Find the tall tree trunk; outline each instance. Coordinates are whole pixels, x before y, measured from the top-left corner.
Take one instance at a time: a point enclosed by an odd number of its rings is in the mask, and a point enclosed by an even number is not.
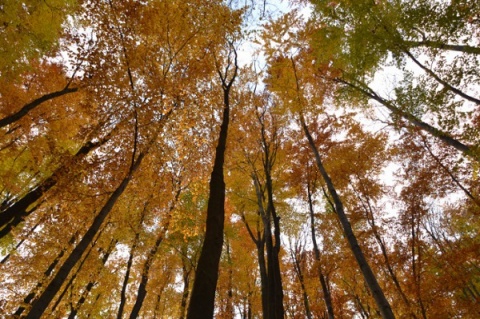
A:
[[[146,286],[147,286],[149,276],[149,272],[154,260],[156,254],[160,246],[164,239],[169,227],[172,215],[173,210],[177,202],[181,191],[181,188],[179,184],[177,191],[173,200],[170,206],[167,214],[162,222],[162,227],[158,235],[154,245],[150,250],[144,265],[141,275],[141,280],[137,291],[136,300],[131,313],[129,317],[131,319],[137,318],[147,294]]]
[[[368,197],[364,199],[360,195],[353,185],[352,186],[359,199],[362,206],[364,210],[366,215],[367,221],[371,228],[374,236],[376,240],[380,247],[387,271],[403,301],[408,310],[411,314],[411,318],[417,319],[417,317],[411,308],[411,304],[403,290],[400,284],[400,282],[393,268],[389,257],[387,252],[387,248],[378,230],[370,201]]]
[[[214,314],[215,293],[218,279],[218,274],[219,264],[223,243],[223,236],[225,212],[225,186],[223,169],[229,121],[230,105],[230,91],[237,74],[238,67],[237,62],[237,54],[232,44],[230,44],[231,50],[235,56],[234,61],[234,68],[233,75],[230,80],[227,80],[228,70],[231,65],[230,59],[224,75],[218,67],[217,69],[222,82],[222,86],[224,95],[223,100],[224,103],[222,123],[220,129],[219,138],[216,150],[213,169],[211,175],[209,197],[207,208],[206,232],[197,267],[187,315],[187,319],[204,319],[213,318]]]
[[[33,305],[26,317],[28,319],[40,318],[43,314],[63,283],[89,246],[100,229],[103,223],[117,201],[124,192],[134,173],[138,168],[149,149],[150,146],[155,138],[153,138],[147,147],[145,151],[141,152],[138,156],[132,163],[126,176],[115,190],[110,196],[105,204],[95,218],[93,222],[77,246],[73,250],[69,256],[61,266],[53,279],[39,298]],[[135,136],[134,150],[133,154],[135,154],[136,140],[137,136]]]
[[[23,301],[24,305],[20,306],[17,311],[12,315],[18,317],[25,311],[27,307],[35,298],[38,292],[51,275],[57,265],[63,257],[68,249],[68,247],[64,247],[57,256],[52,262],[44,273],[42,280],[38,282],[35,288],[25,297]],[[76,239],[77,235],[78,234],[74,234],[68,242],[69,246],[73,245]]]
[[[267,205],[265,222],[268,222],[268,228],[270,232],[266,242],[268,265],[269,272],[268,275],[272,285],[270,291],[273,295],[271,301],[273,300],[272,311],[269,318],[283,319],[285,314],[283,302],[283,290],[280,265],[280,249],[281,245],[280,232],[280,218],[277,214],[273,198],[273,185],[271,173],[276,159],[276,154],[278,146],[277,133],[276,129],[273,124],[273,130],[270,142],[268,139],[265,126],[265,119],[264,114],[257,116],[261,127],[261,140],[263,151],[263,168],[265,176],[265,186],[267,194]],[[274,241],[272,241],[270,221],[273,221],[273,237]],[[267,224],[264,228],[267,229]]]
[[[22,107],[19,111],[4,118],[0,120],[0,128],[4,127],[15,122],[19,120],[28,114],[28,112],[35,108],[41,104],[52,99],[71,93],[77,92],[79,88],[69,88],[67,85],[64,89],[47,94],[44,95],[36,99]]]
[[[180,307],[180,315],[179,319],[184,319],[186,314],[187,303],[189,295],[190,281],[190,275],[192,270],[192,266],[188,265],[187,257],[187,253],[185,250],[185,254],[182,257],[182,270],[183,288],[182,297]]]
[[[144,203],[144,205],[141,214],[137,227],[131,249],[130,248],[129,258],[128,258],[126,271],[120,295],[120,301],[119,308],[117,314],[117,319],[121,319],[123,315],[123,311],[126,303],[126,295],[129,278],[134,256],[136,252],[137,247],[139,243],[140,235],[140,230],[142,226],[146,213],[148,204],[148,201]]]
[[[21,222],[37,208],[38,204],[34,205],[44,194],[56,184],[58,179],[66,173],[72,163],[81,161],[85,156],[93,150],[102,145],[111,137],[108,135],[97,142],[88,142],[79,149],[72,158],[55,170],[53,174],[38,185],[19,200],[9,206],[0,213],[0,238],[2,238],[6,235],[16,226]]]
[[[81,269],[82,269],[83,265],[89,257],[98,240],[101,236],[106,227],[103,227],[99,232],[92,244],[91,244],[89,249],[85,256],[79,264],[76,271],[64,286],[62,293],[58,296],[56,301],[52,307],[52,313],[53,313],[62,300],[64,296],[68,291],[71,287]]]
[[[86,286],[79,299],[77,303],[73,306],[69,315],[68,319],[74,319],[78,311],[85,302],[87,297],[92,289],[94,287],[95,283],[94,281],[90,281]],[[102,258],[102,265],[104,266],[108,260],[109,257],[115,247],[118,240],[114,239],[112,239],[103,257]],[[101,267],[97,272],[95,277],[96,277],[100,274],[101,270]]]
[[[268,302],[269,304],[268,295],[268,279],[266,263],[265,256],[265,234],[262,235],[262,233],[260,230],[259,220],[257,220],[257,232],[256,236],[255,236],[246,219],[244,214],[242,214],[242,219],[244,223],[251,238],[255,244],[257,249],[258,264],[259,268],[261,289],[262,311],[262,318],[268,318]]]
[[[336,79],[336,81],[344,84],[360,92],[370,98],[382,104],[394,114],[406,120],[418,128],[425,131],[446,144],[456,149],[466,155],[472,157],[475,161],[480,162],[480,156],[477,149],[473,146],[467,145],[454,138],[447,133],[440,130],[422,121],[412,114],[402,110],[389,101],[377,95],[374,91],[364,84],[359,82],[358,84],[353,83],[343,79]]]
[[[394,319],[395,317],[390,305],[383,292],[383,291],[378,282],[359,245],[348,218],[345,213],[342,202],[329,176],[324,167],[319,153],[302,115],[300,114],[301,125],[308,140],[310,147],[313,151],[318,168],[327,186],[329,193],[333,200],[334,205],[334,209],[342,226],[345,235],[369,289],[373,296],[382,318],[387,319]]]
[[[445,43],[437,41],[424,40],[422,41],[404,41],[404,44],[408,47],[412,48],[417,47],[424,47],[429,48],[446,50],[472,54],[480,54],[480,48],[472,46],[466,45],[462,45]]]
[[[311,186],[309,181],[307,181],[307,191],[309,210],[310,221],[311,233],[311,237],[313,245],[315,259],[317,264],[317,269],[319,276],[320,283],[322,288],[323,296],[327,311],[328,319],[334,319],[334,314],[331,296],[331,292],[329,288],[325,277],[322,270],[320,256],[320,251],[317,243],[316,236],[315,223],[313,203]]]
[[[308,319],[312,319],[312,316],[310,308],[308,296],[305,284],[304,274],[303,273],[301,264],[299,258],[299,254],[301,253],[298,248],[299,247],[292,247],[292,243],[290,241],[290,252],[293,263],[294,269],[295,272],[299,281],[302,292],[302,296],[305,309],[305,314]]]

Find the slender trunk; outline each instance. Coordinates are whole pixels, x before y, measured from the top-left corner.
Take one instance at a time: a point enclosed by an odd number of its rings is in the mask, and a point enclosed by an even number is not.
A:
[[[474,103],[477,105],[480,105],[480,99],[475,98],[469,95],[454,87],[444,80],[442,79],[434,72],[432,70],[421,63],[414,57],[412,53],[407,50],[403,50],[404,53],[416,64],[423,70],[432,77],[439,83],[449,90],[465,99]]]
[[[310,309],[308,295],[306,290],[304,276],[299,258],[300,253],[298,249],[291,247],[290,248],[291,258],[292,258],[294,269],[295,272],[299,281],[302,292],[303,301],[305,309],[305,314],[308,319],[312,319],[312,315]],[[290,245],[292,245],[291,242]]]
[[[371,206],[368,197],[364,200],[357,191],[352,185],[359,199],[364,210],[366,215],[367,221],[371,228],[376,241],[379,244],[383,258],[384,258],[385,264],[387,271],[403,301],[408,310],[411,314],[411,317],[415,319],[417,318],[413,311],[411,309],[411,304],[403,290],[390,262],[390,259],[388,255],[386,246],[378,230],[373,213],[373,210]]]
[[[22,107],[19,111],[4,118],[0,120],[0,128],[4,127],[15,122],[19,120],[28,114],[28,112],[35,108],[41,104],[52,99],[71,93],[77,92],[79,88],[69,88],[67,85],[64,89],[47,94],[44,95],[36,99]]]
[[[0,262],[0,264],[4,264],[8,261],[11,256],[13,251],[17,251],[20,246],[24,243],[26,239],[30,237],[30,235],[34,233],[35,231],[43,221],[44,220],[40,221],[39,221],[32,227],[30,229],[27,233],[15,246]]]
[[[400,109],[390,102],[381,97],[368,87],[361,87],[365,84],[356,85],[343,79],[336,79],[336,81],[344,84],[356,90],[382,104],[394,114],[399,116],[406,120],[418,128],[427,132],[440,140],[446,144],[456,149],[466,155],[472,157],[475,161],[480,162],[480,156],[476,152],[475,147],[464,144],[446,133],[422,121],[413,115]]]
[[[55,276],[46,289],[39,298],[33,305],[29,313],[26,317],[28,319],[40,318],[60,288],[63,283],[89,246],[100,229],[104,221],[114,206],[117,201],[123,193],[131,179],[133,174],[140,165],[147,152],[140,153],[140,154],[131,167],[127,175],[120,184],[110,196],[106,203],[98,214],[78,245],[74,249],[58,271]]]
[[[37,208],[38,204],[34,205],[44,194],[56,184],[58,179],[65,174],[71,163],[80,161],[92,150],[105,143],[109,139],[105,138],[96,142],[88,142],[79,149],[73,157],[60,167],[56,169],[54,173],[50,177],[46,179],[39,185],[29,192],[19,200],[8,207],[0,213],[0,238],[2,238],[6,235],[16,226],[21,222]]]
[[[81,269],[82,269],[83,265],[89,257],[98,240],[103,232],[106,228],[104,226],[99,232],[89,249],[85,256],[79,264],[75,273],[71,277],[68,282],[64,285],[64,288],[62,292],[57,299],[52,307],[52,311],[51,312],[53,313],[58,305],[62,300],[64,296],[72,285]]]
[[[278,137],[276,128],[272,118],[272,136],[268,138],[265,125],[265,109],[264,113],[258,114],[257,118],[260,125],[261,135],[263,171],[265,175],[265,187],[267,198],[266,212],[264,211],[262,202],[263,194],[259,193],[257,186],[257,197],[260,210],[263,212],[264,228],[269,231],[265,235],[267,252],[269,285],[272,285],[269,289],[269,305],[270,309],[269,314],[269,318],[273,318],[277,319],[284,318],[285,312],[283,302],[283,290],[280,265],[280,256],[279,258],[281,244],[280,235],[280,218],[277,214],[273,197],[273,185],[271,173],[276,159],[276,153],[278,149]],[[273,221],[273,241],[271,230],[271,221]],[[256,181],[259,187],[260,183],[256,175]]]
[[[137,227],[131,249],[130,248],[129,258],[127,262],[127,266],[121,291],[119,308],[117,314],[117,319],[121,319],[123,315],[123,311],[126,303],[126,295],[129,278],[135,252],[139,243],[140,235],[140,230],[142,226],[146,213],[148,204],[148,200],[144,205],[141,213],[140,220]]]
[[[318,168],[327,186],[329,193],[333,200],[334,204],[334,208],[349,244],[362,273],[366,283],[372,294],[383,319],[391,319],[395,318],[392,309],[381,288],[359,245],[349,221],[344,211],[343,204],[329,176],[324,167],[319,153],[302,115],[300,115],[300,121],[311,148],[314,154]]]
[[[131,313],[129,317],[131,319],[137,318],[146,297],[147,292],[146,287],[148,282],[150,269],[152,265],[157,252],[160,246],[164,239],[169,227],[172,215],[173,210],[177,202],[181,191],[179,186],[178,189],[172,202],[170,206],[167,214],[162,222],[162,227],[158,235],[154,245],[150,250],[144,265],[141,275],[141,280],[137,291],[136,300]]]
[[[242,213],[242,219],[244,223],[251,238],[255,244],[257,249],[258,264],[259,268],[261,289],[262,309],[262,318],[268,318],[268,280],[266,263],[265,256],[265,236],[261,233],[260,229],[259,220],[257,220],[257,235],[255,236],[246,220],[245,216]]]
[[[93,287],[94,287],[95,283],[94,281],[90,281],[86,286],[79,299],[77,303],[72,307],[71,312],[69,315],[68,319],[74,319],[78,311],[85,302],[89,294]],[[115,247],[118,240],[114,239],[112,239],[103,257],[102,258],[102,265],[104,266],[108,260],[109,257]],[[96,273],[95,278],[96,276],[97,278],[101,271],[101,267]]]
[[[446,50],[472,54],[480,54],[480,48],[472,46],[466,45],[451,44],[435,41],[424,40],[426,41],[405,41],[405,45],[412,48],[417,47],[424,47],[429,48]]]
[[[29,304],[33,302],[38,292],[42,287],[47,280],[52,274],[54,270],[67,251],[68,247],[64,247],[57,256],[52,262],[44,273],[42,280],[38,282],[35,288],[25,297],[23,301],[24,305],[20,306],[17,310],[13,315],[18,317],[25,311]],[[68,243],[69,246],[73,245],[75,241],[77,234],[74,234],[71,238]]]
[[[211,175],[209,197],[207,208],[207,215],[205,236],[198,263],[196,270],[187,316],[188,319],[206,319],[214,317],[214,311],[215,295],[218,278],[219,263],[222,250],[223,241],[225,210],[225,186],[223,170],[228,130],[230,109],[230,90],[236,77],[238,68],[237,61],[237,54],[232,45],[231,45],[235,58],[233,75],[229,81],[227,81],[228,66],[224,75],[222,75],[219,68],[217,68],[219,74],[222,81],[224,106],[222,123],[220,129],[218,143],[216,149],[213,169]]]
[[[187,265],[186,256],[184,259],[182,256],[182,267],[183,289],[181,302],[180,309],[180,315],[179,319],[184,319],[186,314],[187,300],[188,302],[190,283],[189,285],[190,280],[190,276],[192,268],[191,267]]]
[[[228,267],[228,281],[227,296],[225,313],[228,319],[229,318],[234,318],[233,296],[233,277],[232,264],[230,252],[230,245],[227,239],[226,247],[226,251]]]
[[[322,290],[327,311],[328,319],[334,319],[334,314],[331,296],[331,293],[324,275],[321,266],[320,255],[320,251],[316,239],[315,221],[312,194],[310,187],[310,183],[307,181],[307,192],[309,208],[310,221],[312,242],[313,244],[315,259],[317,263],[317,270],[319,275],[319,279],[321,284]]]

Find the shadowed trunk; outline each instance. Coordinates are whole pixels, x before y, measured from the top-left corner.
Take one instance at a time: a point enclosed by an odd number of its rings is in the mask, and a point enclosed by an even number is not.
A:
[[[320,255],[320,251],[316,239],[315,221],[313,204],[312,193],[310,182],[307,182],[307,193],[308,199],[310,220],[311,232],[311,237],[313,245],[315,259],[317,263],[317,268],[320,282],[322,289],[325,304],[327,309],[328,319],[334,319],[334,314],[331,296],[331,293],[324,275],[321,266]]]
[[[301,251],[300,247],[296,247],[292,247],[292,243],[290,243],[290,252],[293,263],[294,269],[295,272],[299,281],[302,292],[302,296],[305,309],[305,314],[308,319],[312,319],[312,316],[309,303],[308,295],[306,289],[304,275],[302,269],[301,261],[303,261],[299,259],[304,259],[304,256],[301,256],[302,251]]]
[[[252,230],[247,222],[244,214],[242,214],[242,219],[244,223],[251,238],[255,244],[257,249],[257,253],[259,269],[260,277],[261,290],[262,308],[262,312],[263,318],[268,318],[268,280],[265,256],[265,238],[262,234],[260,230],[259,220],[257,220],[257,233],[255,237]]]
[[[111,137],[108,135],[96,142],[88,142],[79,149],[72,158],[55,170],[53,174],[39,185],[29,192],[19,200],[9,206],[0,213],[0,238],[2,238],[34,211],[38,206],[37,201],[50,189],[56,184],[58,179],[65,174],[68,170],[71,163],[80,161],[89,153],[93,150],[102,145]]]
[[[27,307],[35,298],[37,294],[39,289],[41,289],[44,284],[47,280],[52,274],[55,268],[60,261],[63,257],[68,248],[69,247],[64,247],[57,256],[52,262],[44,273],[43,277],[41,281],[37,283],[36,287],[25,297],[23,301],[24,305],[20,306],[17,311],[12,315],[18,317],[25,311]],[[73,245],[75,241],[77,234],[76,234],[71,237],[68,243],[69,245]]]
[[[36,99],[22,107],[19,111],[4,118],[0,120],[0,128],[4,127],[15,122],[19,120],[28,114],[28,112],[35,108],[41,104],[52,99],[71,93],[77,92],[79,88],[69,88],[68,86],[61,90],[47,94],[46,94]]]
[[[157,237],[156,241],[154,245],[150,250],[144,265],[141,275],[141,280],[137,292],[136,296],[136,300],[131,313],[129,317],[131,319],[137,318],[147,294],[146,288],[148,281],[150,269],[153,263],[156,254],[168,230],[172,215],[172,212],[178,200],[182,188],[178,185],[178,189],[172,202],[170,206],[167,214],[162,222],[162,227]]]
[[[90,281],[86,286],[79,299],[77,303],[72,307],[71,312],[69,315],[68,319],[74,319],[78,311],[85,302],[90,292],[95,285],[95,281]],[[104,266],[108,260],[109,257],[115,247],[117,242],[119,242],[115,239],[112,239],[111,242],[102,258],[102,265]],[[97,272],[95,277],[97,277],[101,271],[101,269],[100,268]]]
[[[368,87],[361,83],[355,84],[342,79],[336,79],[335,81],[342,83],[356,90],[382,104],[394,114],[401,117],[418,128],[427,132],[440,140],[446,144],[453,147],[464,154],[472,157],[475,161],[480,162],[480,156],[477,152],[479,151],[475,147],[467,145],[452,137],[448,134],[422,121],[413,115],[400,109],[392,103],[381,97]]]
[[[231,46],[234,56],[234,69],[232,78],[227,82],[228,68],[232,63],[229,58],[229,63],[226,69],[225,74],[221,74],[219,67],[217,69],[222,82],[223,93],[223,117],[219,135],[218,143],[216,147],[214,163],[209,186],[209,196],[207,210],[206,232],[197,267],[187,315],[187,319],[206,319],[214,317],[214,311],[215,295],[218,278],[219,263],[223,244],[223,236],[225,212],[225,186],[223,169],[229,122],[230,104],[230,90],[236,77],[238,68],[237,61],[237,54],[232,45]]]
[[[324,167],[319,153],[302,115],[300,114],[301,125],[308,140],[308,142],[314,154],[317,166],[327,186],[328,191],[333,200],[333,207],[342,226],[345,235],[369,289],[373,296],[382,318],[387,319],[394,319],[395,317],[389,303],[384,294],[382,289],[379,284],[360,247],[357,240],[344,209],[343,204],[329,176]]]
[[[128,283],[129,278],[135,252],[139,243],[140,235],[140,230],[142,226],[146,213],[148,204],[148,200],[144,205],[141,213],[140,220],[137,227],[138,227],[134,237],[133,243],[130,251],[123,283],[120,295],[120,302],[118,311],[117,315],[117,319],[121,319],[123,315],[123,311],[126,303],[126,294]]]
[[[110,196],[100,211],[94,219],[93,222],[81,240],[68,257],[58,271],[46,289],[39,298],[33,305],[30,311],[26,317],[27,319],[40,318],[43,314],[54,297],[74,267],[91,244],[94,238],[98,233],[102,225],[117,201],[126,189],[135,172],[141,164],[143,159],[148,152],[160,131],[158,127],[156,132],[143,151],[139,153],[138,157],[134,160],[137,149],[137,122],[135,128],[135,134],[131,165],[126,176]],[[163,121],[171,114],[172,110],[170,108],[162,118]]]

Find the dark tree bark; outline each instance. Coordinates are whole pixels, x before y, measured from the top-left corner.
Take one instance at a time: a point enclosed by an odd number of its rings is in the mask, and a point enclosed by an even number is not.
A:
[[[335,319],[333,308],[331,294],[327,281],[321,267],[320,250],[317,243],[316,236],[315,223],[313,203],[311,186],[309,181],[307,181],[307,193],[309,209],[310,223],[311,231],[311,235],[313,246],[315,259],[317,263],[317,269],[322,290],[324,300],[327,310],[328,319]]]
[[[43,286],[48,279],[52,274],[55,268],[61,260],[65,254],[68,249],[68,246],[63,248],[57,256],[52,262],[44,273],[42,280],[38,282],[35,288],[25,297],[23,301],[24,305],[20,306],[17,310],[13,315],[14,317],[18,317],[25,311],[27,307],[30,303],[34,302],[36,296],[38,292]],[[74,244],[75,241],[78,234],[74,234],[68,242],[69,246]]]
[[[462,45],[445,43],[436,41],[425,40],[421,41],[404,41],[405,45],[412,48],[417,47],[424,47],[428,48],[445,50],[473,54],[480,54],[480,48],[472,46],[466,45]]]
[[[223,236],[225,212],[224,204],[225,200],[225,186],[223,169],[229,121],[230,105],[230,91],[237,74],[238,67],[237,62],[237,54],[232,44],[229,44],[234,55],[234,69],[232,77],[228,81],[228,69],[232,63],[230,59],[224,75],[221,72],[218,65],[217,68],[222,83],[223,93],[223,117],[216,149],[213,169],[211,174],[209,198],[207,208],[206,232],[197,267],[187,315],[187,319],[202,319],[213,318],[214,312],[215,293],[218,279],[218,274],[219,264],[223,243]]]
[[[34,211],[38,206],[37,201],[49,190],[54,186],[55,186],[59,178],[64,175],[72,163],[81,161],[85,156],[93,150],[102,145],[111,137],[108,135],[103,138],[95,142],[88,142],[79,149],[72,158],[55,170],[53,174],[16,202],[6,207],[0,214],[0,238],[2,238]]]
[[[178,200],[181,190],[180,184],[178,187],[175,197],[172,201],[167,214],[162,222],[162,227],[158,235],[154,245],[150,250],[144,265],[141,275],[141,280],[137,291],[136,300],[131,313],[129,317],[131,319],[137,318],[147,294],[146,288],[148,281],[150,269],[152,265],[157,252],[160,246],[164,239],[169,227],[172,215],[173,210]]]
[[[467,145],[452,137],[448,134],[422,121],[413,115],[400,109],[392,103],[376,94],[373,90],[361,83],[356,84],[343,79],[336,79],[336,81],[344,84],[360,92],[366,96],[382,104],[394,114],[406,120],[418,128],[427,132],[440,140],[446,144],[453,147],[468,156],[471,156],[475,161],[480,162],[480,156],[477,149],[475,147]]]
[[[136,158],[138,133],[138,124],[136,121],[135,126],[135,130],[131,164],[127,174],[120,184],[116,188],[95,218],[92,224],[87,231],[78,244],[73,250],[69,256],[58,270],[58,271],[43,293],[33,305],[26,317],[27,319],[40,318],[62,285],[82,256],[91,244],[94,238],[98,233],[102,225],[117,201],[126,189],[135,172],[141,164],[144,157],[145,157],[156,138],[159,132],[159,128],[146,147],[144,151],[140,152]],[[162,120],[169,116],[172,110],[171,109],[163,116]]]
[[[139,243],[140,235],[140,230],[142,226],[146,213],[148,204],[148,200],[144,205],[140,216],[140,220],[137,227],[131,249],[130,248],[129,258],[127,262],[127,266],[121,291],[120,296],[120,301],[119,308],[117,314],[117,319],[121,319],[123,315],[123,311],[126,303],[126,293],[131,269],[133,262],[134,255],[136,252],[137,247]]]
[[[68,319],[74,319],[78,312],[78,311],[82,306],[85,302],[90,292],[95,285],[95,281],[90,281],[86,286],[79,299],[77,303],[71,308],[71,312],[69,315]],[[102,265],[105,265],[108,260],[109,257],[115,247],[118,240],[114,239],[112,239],[109,245],[102,258]],[[99,277],[98,276],[102,270],[100,268],[97,272],[95,277]]]
[[[15,122],[19,120],[28,114],[31,110],[35,108],[41,104],[52,99],[71,93],[77,92],[79,88],[69,88],[67,85],[64,89],[44,95],[23,106],[21,110],[0,120],[0,128],[4,127]]]
[[[305,134],[311,149],[314,154],[317,166],[327,186],[328,191],[333,200],[333,208],[337,215],[351,249],[359,266],[368,287],[375,301],[382,318],[387,319],[394,319],[395,317],[387,299],[363,253],[354,233],[344,209],[343,204],[338,194],[330,177],[324,167],[319,153],[302,115],[300,115],[300,122]]]
[[[294,269],[295,272],[299,281],[302,292],[302,296],[305,309],[305,314],[308,319],[312,319],[312,314],[310,308],[308,296],[305,284],[305,281],[301,262],[304,257],[301,256],[302,252],[299,246],[295,246],[297,247],[292,247],[292,243],[290,241],[290,252],[293,263]]]
[[[246,219],[244,214],[242,214],[242,219],[252,240],[255,244],[257,249],[257,253],[259,269],[260,276],[261,290],[262,308],[262,312],[263,318],[268,318],[268,280],[266,263],[265,256],[265,233],[262,234],[259,223],[261,221],[257,219],[256,236],[253,232]]]

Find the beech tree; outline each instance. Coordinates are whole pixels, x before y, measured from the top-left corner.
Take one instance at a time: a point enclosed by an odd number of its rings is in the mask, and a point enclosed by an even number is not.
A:
[[[476,318],[480,315],[479,228],[480,197],[479,162],[479,4],[471,1],[248,1],[155,0],[141,1],[6,1],[0,7],[0,317],[31,318],[404,318]]]

